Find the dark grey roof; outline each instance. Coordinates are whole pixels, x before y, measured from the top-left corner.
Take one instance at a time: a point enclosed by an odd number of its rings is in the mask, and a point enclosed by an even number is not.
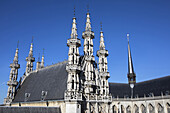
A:
[[[55,64],[51,66],[45,67],[45,68],[38,71],[39,72],[34,72],[29,75],[25,80],[20,88],[17,92],[17,93],[13,102],[24,102],[25,100],[25,93],[30,93],[30,96],[27,101],[41,101],[42,96],[42,91],[47,91],[47,95],[44,100],[63,100],[64,98],[64,93],[66,89],[67,85],[67,77],[66,66],[67,62],[62,62],[64,63]],[[170,92],[170,76],[168,76],[166,77],[160,78],[142,82],[136,83],[135,87],[134,88],[134,96],[137,95],[140,97],[143,97],[144,95],[148,96],[148,94],[153,93],[155,97],[156,96],[160,96],[162,91],[165,95],[166,90]],[[119,98],[130,97],[131,93],[131,88],[130,90],[129,84],[117,83],[109,83],[110,92],[114,98],[118,96]]]
[[[65,60],[65,62],[53,65],[40,70],[38,72],[34,72],[32,73],[27,77],[18,91],[13,102],[24,102],[25,98],[25,93],[30,93],[30,96],[27,101],[40,101],[42,96],[41,97],[42,91],[47,91],[47,95],[45,99],[46,100],[63,100],[64,98],[64,93],[66,89],[67,81],[67,77],[66,66],[67,62]]]
[[[0,113],[61,113],[61,111],[59,107],[0,107]]]
[[[138,94],[138,97],[144,97],[144,95],[147,96],[149,96],[152,92],[154,96],[161,96],[161,93],[165,94],[164,95],[169,92],[170,92],[170,76],[167,76],[165,77],[160,78],[147,81],[136,83],[136,84],[134,88],[134,96],[137,96]],[[131,88],[130,90],[129,84],[117,83],[109,83],[110,93],[111,93],[113,97],[117,97],[118,96],[119,98],[130,97],[131,93]]]

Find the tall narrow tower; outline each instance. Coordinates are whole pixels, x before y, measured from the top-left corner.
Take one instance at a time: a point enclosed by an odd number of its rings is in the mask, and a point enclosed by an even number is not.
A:
[[[127,75],[129,84],[131,88],[131,96],[133,99],[133,89],[135,85],[136,81],[136,75],[134,71],[132,59],[130,47],[129,40],[129,34],[127,34],[128,44],[128,74]]]
[[[10,68],[11,68],[9,81],[7,83],[8,87],[7,98],[4,99],[4,103],[8,104],[11,103],[15,96],[16,87],[18,84],[17,80],[18,74],[18,69],[20,68],[20,64],[18,64],[18,49],[19,51],[18,47],[19,46],[17,46],[14,59],[13,61],[14,62],[10,64]]]
[[[27,58],[26,59],[27,63],[26,68],[26,73],[25,73],[27,77],[29,73],[33,71],[33,63],[35,60],[35,58],[33,56],[33,36],[32,38],[32,42],[30,48],[29,54]]]
[[[67,89],[65,93],[66,109],[66,113],[80,113],[81,111],[81,106],[79,102],[80,101],[82,100],[82,95],[80,91],[79,74],[80,70],[79,59],[79,47],[81,46],[81,42],[80,39],[77,38],[78,34],[77,36],[76,19],[74,16],[73,19],[71,34],[71,39],[70,37],[67,41],[67,46],[69,47],[68,58],[68,63],[66,67],[66,69],[68,73],[67,85]]]
[[[101,89],[100,94],[106,96],[110,95],[109,94],[109,86],[108,79],[110,76],[108,70],[107,62],[108,50],[105,49],[104,39],[103,34],[102,28],[101,27],[100,38],[100,48],[97,52],[97,56],[99,57],[99,74],[101,78]]]
[[[87,13],[86,24],[85,31],[83,32],[82,37],[84,40],[84,52],[85,66],[83,72],[84,70],[85,82],[84,84],[85,88],[85,93],[88,94],[92,93],[96,93],[96,87],[95,76],[95,72],[94,67],[95,59],[93,55],[93,45],[94,33],[95,32],[91,31],[90,13],[89,12]]]

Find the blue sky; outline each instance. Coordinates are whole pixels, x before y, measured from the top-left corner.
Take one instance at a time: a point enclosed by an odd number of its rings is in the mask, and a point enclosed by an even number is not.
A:
[[[170,75],[170,30],[170,0],[96,0],[26,0],[0,0],[0,37],[1,41],[0,48],[0,63],[1,61],[0,70],[1,71],[0,78],[0,103],[2,103],[5,96],[6,98],[7,90],[7,86],[6,84],[9,79],[9,74],[10,70],[9,66],[13,59],[18,39],[20,41],[19,46],[19,62],[20,66],[18,78],[22,76],[25,70],[26,63],[25,59],[28,54],[32,36],[34,36],[34,57],[38,60],[39,53],[42,55],[43,48],[45,48],[45,66],[60,62],[68,58],[68,48],[66,44],[67,39],[70,38],[72,20],[74,5],[76,8],[76,15],[77,21],[78,35],[83,45],[82,33],[85,28],[85,22],[87,9],[87,5],[89,5],[92,27],[95,34],[94,45],[94,54],[96,57],[96,52],[99,48],[100,22],[103,22],[103,29],[106,48],[109,52],[108,61],[110,76],[109,82],[118,82],[127,83],[127,60],[127,44],[126,33],[130,33],[130,43],[134,66],[137,77],[137,82],[138,82]],[[83,53],[83,46],[81,46],[80,50],[81,56]],[[34,67],[35,69],[35,62]]]

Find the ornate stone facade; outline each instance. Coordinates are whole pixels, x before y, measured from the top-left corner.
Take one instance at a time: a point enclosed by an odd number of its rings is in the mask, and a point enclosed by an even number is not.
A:
[[[85,30],[82,34],[82,38],[84,39],[84,54],[82,55],[79,54],[79,47],[81,46],[81,42],[78,37],[76,23],[76,17],[73,17],[73,20],[70,38],[67,41],[67,45],[69,49],[68,54],[68,61],[44,67],[44,53],[42,57],[42,61],[38,60],[36,70],[33,70],[33,62],[36,60],[33,56],[33,42],[31,45],[28,57],[26,59],[27,63],[26,67],[26,71],[19,83],[17,81],[18,69],[21,67],[18,63],[18,49],[17,47],[13,63],[10,65],[11,69],[10,75],[10,79],[8,82],[9,87],[7,97],[4,101],[4,105],[7,106],[11,105],[11,106],[15,107],[19,106],[24,107],[22,106],[56,107],[60,109],[62,113],[170,113],[170,95],[168,92],[170,90],[168,81],[170,77],[167,77],[163,79],[160,79],[162,84],[159,86],[159,80],[150,81],[142,83],[136,83],[136,75],[134,71],[133,66],[131,55],[129,40],[129,34],[128,37],[128,76],[129,84],[109,83],[108,80],[110,76],[108,69],[108,65],[107,57],[109,54],[105,47],[103,32],[101,28],[100,37],[100,46],[97,55],[99,59],[98,64],[95,60],[93,48],[94,33],[92,30],[90,19],[90,13],[88,12],[86,16],[86,23]],[[152,84],[157,84],[149,89],[145,89]],[[151,94],[148,96],[144,95],[146,94]],[[153,93],[156,93],[155,97]],[[144,89],[141,91],[142,88],[146,88]],[[18,88],[15,87],[18,85]]]

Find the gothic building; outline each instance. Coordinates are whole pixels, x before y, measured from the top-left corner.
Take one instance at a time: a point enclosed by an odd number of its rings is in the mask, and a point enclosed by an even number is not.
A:
[[[99,60],[98,62],[95,61],[95,57],[93,49],[93,39],[95,38],[94,33],[92,30],[90,19],[90,13],[88,12],[86,16],[86,23],[85,30],[82,34],[82,38],[84,39],[84,43],[82,44],[78,37],[76,23],[76,17],[73,17],[73,20],[70,38],[67,40],[68,52],[68,60],[55,64],[48,66],[44,66],[44,54],[42,57],[42,61],[38,60],[36,64],[36,70],[33,69],[33,64],[35,60],[33,56],[33,43],[31,43],[29,54],[26,58],[26,70],[24,74],[21,79],[17,82],[18,70],[20,67],[18,60],[18,53],[19,49],[17,47],[14,59],[12,64],[10,64],[10,68],[11,68],[9,81],[7,83],[8,87],[8,91],[7,96],[4,100],[4,104],[0,108],[0,113],[11,113],[12,110],[18,113],[28,113],[26,112],[35,113],[39,112],[44,113],[102,113],[170,113],[170,76],[165,77],[142,82],[136,83],[136,75],[134,71],[131,54],[129,39],[129,34],[127,34],[128,42],[128,72],[127,77],[129,83],[109,83],[108,80],[110,76],[108,69],[108,63],[107,56],[109,55],[108,51],[105,46],[103,32],[101,28],[100,35],[100,45],[99,49],[96,54]],[[84,48],[84,54],[82,55],[79,54],[79,47],[83,45]]]

